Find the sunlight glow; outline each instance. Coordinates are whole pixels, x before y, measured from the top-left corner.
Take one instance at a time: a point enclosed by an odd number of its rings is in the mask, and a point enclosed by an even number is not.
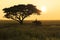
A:
[[[44,6],[42,6],[41,9],[42,12],[46,12],[46,7]]]
[[[27,18],[25,19],[28,20],[36,20],[34,19],[38,18],[38,20],[60,20],[60,0],[9,0],[11,1],[7,0],[0,0],[0,20],[9,20],[7,18],[3,17],[5,14],[3,10],[1,9],[6,8],[8,8],[15,5],[24,4],[31,4],[35,5],[37,9],[41,10],[41,14],[40,12],[41,15],[35,16],[34,15],[30,16]]]

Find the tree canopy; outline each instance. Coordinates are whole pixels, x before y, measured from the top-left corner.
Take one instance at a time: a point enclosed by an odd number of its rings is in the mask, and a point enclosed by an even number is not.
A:
[[[41,10],[37,9],[35,5],[30,4],[24,5],[26,4],[22,4],[18,5],[15,5],[11,7],[7,8],[5,8],[3,9],[4,13],[6,13],[4,16],[7,18],[9,18],[17,21],[22,24],[24,19],[29,16],[33,14],[36,14],[40,15]]]

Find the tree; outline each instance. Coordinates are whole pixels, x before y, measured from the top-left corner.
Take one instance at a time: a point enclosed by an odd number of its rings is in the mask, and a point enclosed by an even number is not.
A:
[[[40,20],[39,22],[36,18],[36,20],[32,22],[34,24],[38,26],[40,25],[41,27],[42,24]]]
[[[4,13],[6,13],[4,16],[7,18],[12,19],[17,21],[21,24],[23,24],[23,20],[27,17],[33,14],[33,13],[36,14],[40,15],[41,10],[37,9],[36,6],[35,6],[31,4],[23,5],[25,4],[21,4],[19,5],[15,5],[9,8],[5,8],[3,9]]]

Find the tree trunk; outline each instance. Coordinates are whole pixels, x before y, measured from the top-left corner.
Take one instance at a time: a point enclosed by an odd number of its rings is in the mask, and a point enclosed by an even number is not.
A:
[[[19,23],[22,24],[23,24],[23,20],[20,20]]]

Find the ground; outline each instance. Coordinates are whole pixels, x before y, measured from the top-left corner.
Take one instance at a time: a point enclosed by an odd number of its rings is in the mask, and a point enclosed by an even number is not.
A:
[[[48,25],[46,25],[46,23],[44,25],[41,25],[41,26],[40,25],[37,26],[37,25],[35,25],[31,23],[26,23],[22,25],[12,21],[0,21],[0,40],[60,40],[60,25],[58,25],[58,22],[57,25],[55,24],[55,25],[52,25],[52,23],[49,22],[49,24],[47,23]],[[50,24],[50,25],[49,25]]]

